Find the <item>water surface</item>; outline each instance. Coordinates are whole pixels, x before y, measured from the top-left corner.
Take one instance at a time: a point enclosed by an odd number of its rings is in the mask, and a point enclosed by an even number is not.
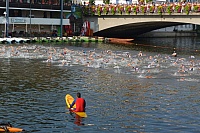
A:
[[[154,39],[153,42],[138,42],[130,46],[125,45],[96,43],[82,44],[45,44],[7,45],[1,45],[0,66],[0,120],[9,121],[16,127],[24,128],[28,132],[38,133],[55,132],[139,132],[200,132],[199,119],[200,118],[199,111],[199,78],[200,58],[199,54],[200,46],[198,38],[191,38],[186,41],[170,39],[161,42]],[[70,115],[66,108],[65,97],[68,93],[75,96],[78,91],[81,92],[87,103],[86,111],[89,117],[85,118],[78,118],[74,115]],[[172,57],[171,54],[175,48],[179,57]],[[69,51],[62,57],[60,55],[66,47]],[[143,51],[143,57],[138,56],[139,51]],[[13,55],[18,51],[19,55]],[[48,60],[51,55],[52,59]],[[182,69],[181,65],[185,66]]]

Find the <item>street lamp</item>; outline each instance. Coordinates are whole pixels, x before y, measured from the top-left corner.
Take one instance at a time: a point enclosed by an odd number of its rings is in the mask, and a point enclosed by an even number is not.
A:
[[[2,13],[5,15],[5,22],[4,35],[4,39],[6,37],[7,33],[7,26],[6,28],[7,18],[6,20],[7,13],[6,12]]]
[[[30,0],[30,11],[29,15],[30,19],[30,38],[31,36],[31,16],[32,18],[31,10],[32,6],[31,8],[32,0]]]
[[[60,0],[60,7],[61,5],[60,9],[61,7],[60,18],[60,38],[64,37],[63,36],[63,0]]]

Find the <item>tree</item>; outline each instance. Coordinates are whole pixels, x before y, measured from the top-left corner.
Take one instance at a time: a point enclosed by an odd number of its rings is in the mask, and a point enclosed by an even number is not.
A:
[[[110,3],[110,0],[103,0],[103,3],[108,4]]]
[[[153,2],[153,0],[138,0],[139,3],[144,3],[147,2],[145,3]]]
[[[90,5],[95,5],[95,0],[89,0]]]

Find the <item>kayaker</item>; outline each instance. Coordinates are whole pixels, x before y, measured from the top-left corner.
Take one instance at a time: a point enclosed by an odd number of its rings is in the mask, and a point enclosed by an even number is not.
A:
[[[78,92],[76,97],[77,97],[72,103],[70,106],[70,109],[74,110],[72,111],[81,112],[85,112],[86,102],[84,98],[81,98],[81,93]],[[73,104],[76,104],[76,108],[74,109],[71,108],[75,105]]]
[[[0,128],[3,129],[4,129],[4,131],[8,132],[10,131],[6,128],[8,127],[12,127],[12,125],[8,122],[0,122]]]
[[[2,121],[1,123],[0,121],[0,126],[5,126],[12,127],[12,125],[8,122]]]

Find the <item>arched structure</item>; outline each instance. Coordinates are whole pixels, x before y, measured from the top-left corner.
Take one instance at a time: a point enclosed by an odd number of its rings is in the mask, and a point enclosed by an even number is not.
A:
[[[188,15],[181,14],[179,13],[180,14],[166,15],[116,15],[110,15],[96,16],[92,16],[86,17],[87,20],[91,22],[93,26],[94,34],[96,36],[112,37],[129,38],[133,38],[144,33],[152,31],[158,29],[172,26],[188,24],[193,24],[200,25],[200,14],[196,13]]]

